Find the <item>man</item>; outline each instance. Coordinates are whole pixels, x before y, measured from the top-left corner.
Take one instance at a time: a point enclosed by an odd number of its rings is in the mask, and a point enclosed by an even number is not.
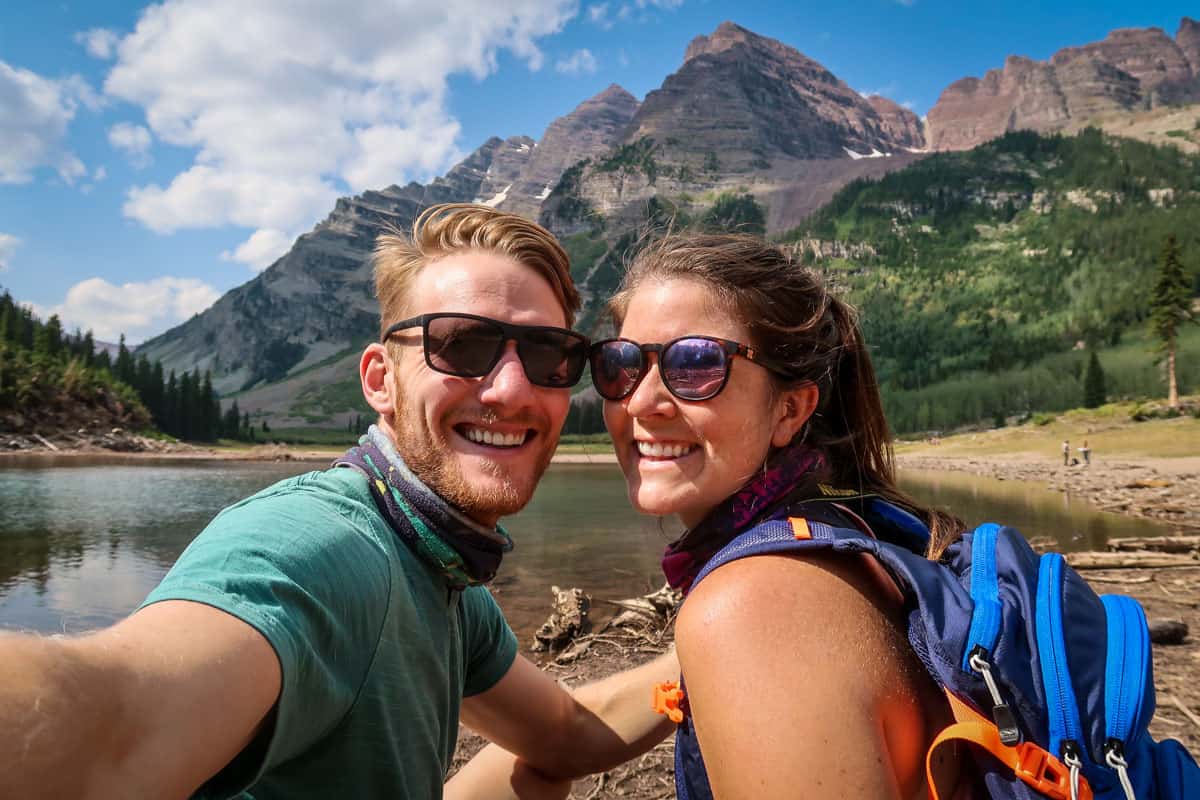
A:
[[[647,713],[649,685],[678,674],[672,656],[570,695],[516,652],[516,642],[486,588],[510,542],[496,521],[524,507],[554,451],[587,343],[568,329],[579,303],[563,250],[545,230],[525,220],[481,206],[456,205],[431,208],[416,221],[411,241],[400,235],[382,236],[375,256],[383,335],[359,359],[363,395],[380,418],[366,439],[328,471],[293,477],[225,510],[200,534],[138,611],[112,628],[74,639],[0,636],[0,795],[18,797],[437,797],[453,752],[461,703],[463,722],[530,764],[516,769],[505,755],[488,757],[516,789],[608,768],[661,740],[670,726]]]

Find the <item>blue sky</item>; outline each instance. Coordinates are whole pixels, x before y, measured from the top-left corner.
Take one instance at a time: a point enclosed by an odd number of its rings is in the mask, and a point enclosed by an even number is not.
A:
[[[729,20],[794,46],[864,93],[876,91],[925,114],[949,82],[997,67],[1012,52],[1043,60],[1059,48],[1101,39],[1113,28],[1159,26],[1173,36],[1183,15],[1200,11],[1184,2],[963,3],[938,0],[865,0],[854,4],[702,0],[407,0],[358,4],[269,0],[172,0],[166,3],[60,2],[0,5],[0,285],[44,314],[58,312],[68,326],[91,327],[102,340],[124,331],[134,343],[168,329],[256,274],[328,213],[336,196],[438,175],[491,135],[540,137],[548,122],[614,82],[641,98],[678,67],[689,40]]]

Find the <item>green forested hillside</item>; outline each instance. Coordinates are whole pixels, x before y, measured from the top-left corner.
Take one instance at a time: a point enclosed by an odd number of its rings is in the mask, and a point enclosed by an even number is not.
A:
[[[856,260],[820,259],[815,260],[860,308],[880,377],[889,392],[910,391],[971,372],[995,373],[1021,367],[1082,342],[1114,346],[1128,330],[1141,331],[1148,313],[1147,301],[1163,242],[1170,233],[1180,239],[1185,264],[1194,276],[1200,252],[1200,159],[1177,150],[1111,137],[1091,128],[1074,137],[1013,133],[968,152],[938,154],[879,180],[852,183],[784,240],[837,240],[866,246]]]

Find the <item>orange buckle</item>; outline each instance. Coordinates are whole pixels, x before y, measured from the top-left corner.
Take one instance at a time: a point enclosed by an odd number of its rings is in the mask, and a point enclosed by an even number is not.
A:
[[[657,713],[663,714],[672,722],[677,724],[683,721],[684,713],[680,706],[685,694],[676,681],[668,681],[654,685],[652,704],[652,709]]]
[[[1070,769],[1050,753],[1031,742],[1020,742],[1015,748],[1018,760],[1013,770],[1018,777],[1036,791],[1053,800],[1070,800]],[[1078,793],[1079,800],[1092,800],[1092,792],[1088,783],[1081,777],[1079,782]]]
[[[812,539],[812,535],[806,519],[801,517],[790,517],[788,520],[792,528],[794,537],[798,540],[808,540]]]

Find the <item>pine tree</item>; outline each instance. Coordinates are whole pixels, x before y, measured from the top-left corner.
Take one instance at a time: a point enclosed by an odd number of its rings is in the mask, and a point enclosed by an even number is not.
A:
[[[85,366],[90,367],[94,366],[96,356],[94,339],[92,331],[89,329],[82,338],[80,354],[83,358]]]
[[[240,426],[241,416],[235,399],[224,415],[222,428],[223,436],[231,439],[240,440]]]
[[[1159,343],[1159,350],[1165,361],[1168,385],[1168,405],[1172,408],[1178,408],[1179,404],[1176,371],[1176,347],[1180,326],[1194,319],[1191,310],[1191,286],[1180,259],[1179,247],[1175,235],[1169,235],[1164,245],[1157,280],[1151,296],[1150,321],[1151,331]]]
[[[9,292],[5,291],[0,298],[0,341],[15,343],[18,337],[18,323],[16,307]]]
[[[126,346],[124,333],[119,336],[119,343],[118,354],[114,366],[114,376],[119,380],[131,386],[135,385],[136,373],[136,367],[132,355]]]
[[[60,359],[63,353],[63,330],[60,318],[57,314],[52,314],[44,325],[45,337],[49,347],[49,356],[56,361]]]
[[[178,422],[179,396],[178,382],[175,371],[171,370],[167,381],[163,403],[163,418],[162,429],[167,433],[178,438],[181,436]]]
[[[1106,381],[1104,371],[1099,361],[1096,351],[1092,350],[1084,377],[1084,406],[1088,408],[1096,408],[1106,403]]]
[[[164,376],[161,361],[155,360],[149,390],[149,395],[143,398],[157,424],[162,427],[164,415]]]

